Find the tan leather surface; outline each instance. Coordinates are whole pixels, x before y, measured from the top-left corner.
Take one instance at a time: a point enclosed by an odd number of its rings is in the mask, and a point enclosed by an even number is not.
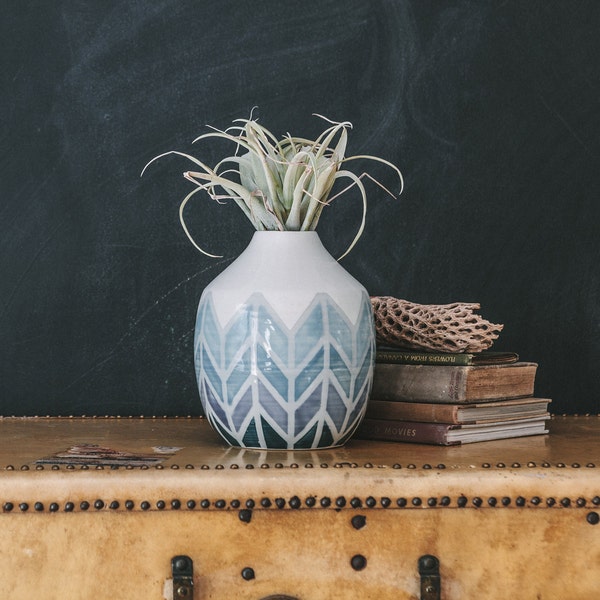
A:
[[[596,596],[600,585],[600,526],[592,515],[600,513],[600,419],[596,417],[558,417],[551,423],[551,435],[447,448],[406,444],[353,441],[344,448],[314,452],[259,452],[227,448],[208,430],[205,422],[193,419],[0,419],[0,597],[14,599],[168,599],[171,557],[187,553],[194,561],[195,599],[261,599],[277,593],[308,600],[419,598],[418,557],[430,553],[439,558],[443,598],[587,599]],[[156,445],[182,448],[155,469],[37,465],[35,461],[80,443],[93,443],[126,451],[147,453]],[[349,563],[354,555],[365,556],[366,567],[356,571]],[[254,569],[255,578],[247,581],[240,575],[245,566]]]
[[[417,563],[420,554],[434,554],[440,559],[443,599],[591,599],[598,594],[598,530],[586,523],[583,513],[551,511],[482,511],[472,510],[367,511],[365,528],[357,532],[351,525],[351,515],[366,511],[257,511],[249,524],[241,522],[235,512],[212,512],[200,515],[175,512],[85,515],[56,515],[44,519],[32,514],[9,519],[2,527],[0,592],[6,599],[109,600],[135,598],[161,600],[165,581],[170,578],[170,557],[184,553],[194,558],[196,598],[235,599],[258,599],[273,594],[286,594],[306,600],[389,599],[418,598],[419,582]],[[354,571],[349,563],[355,554],[365,555],[368,565],[361,571]],[[255,580],[245,581],[240,574],[245,567],[254,568]]]
[[[132,451],[146,451],[154,445],[175,446],[184,448],[167,464],[220,465],[247,465],[309,463],[316,465],[323,463],[356,462],[360,465],[371,463],[375,465],[444,464],[458,468],[472,468],[485,462],[510,464],[544,460],[569,464],[575,461],[583,464],[586,458],[597,460],[600,454],[598,435],[600,428],[600,416],[554,416],[550,425],[552,435],[471,444],[460,447],[438,447],[425,445],[353,440],[341,448],[315,451],[262,451],[231,448],[223,443],[203,418],[18,418],[8,417],[0,418],[0,471],[9,465],[18,467],[74,444],[83,442],[113,445]]]

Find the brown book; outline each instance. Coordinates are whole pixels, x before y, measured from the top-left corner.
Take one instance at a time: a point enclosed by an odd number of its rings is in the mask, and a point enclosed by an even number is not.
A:
[[[460,403],[522,397],[533,395],[537,363],[525,362],[517,362],[512,364],[471,366],[447,366],[413,365],[376,363],[374,373],[371,397],[381,400],[412,401],[443,403]]]
[[[540,398],[529,397],[499,401],[490,401],[482,403],[474,403],[454,404],[400,401],[390,401],[370,399],[367,408],[366,415],[368,418],[454,424],[481,423],[488,423],[501,420],[512,420],[535,417],[540,418],[549,417],[548,406],[551,400]]]
[[[508,364],[517,362],[519,358],[518,354],[510,352],[496,352],[488,351],[477,353],[422,352],[403,350],[383,346],[379,346],[376,351],[375,362],[398,364],[417,364],[443,366],[470,365]]]
[[[354,436],[358,439],[375,440],[443,445],[454,445],[543,434],[548,433],[545,419],[527,419],[489,424],[457,424],[429,423],[365,418]]]

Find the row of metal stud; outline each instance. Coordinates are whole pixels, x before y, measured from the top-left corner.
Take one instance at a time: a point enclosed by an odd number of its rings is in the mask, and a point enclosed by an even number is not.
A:
[[[243,503],[239,500],[232,500],[228,503],[225,499],[214,500],[204,499],[198,501],[190,499],[185,503],[186,509],[193,510],[199,507],[206,510],[212,507],[222,510],[227,508],[252,510],[258,506],[264,509],[275,508],[282,509],[288,506],[292,509],[300,509],[303,505],[309,508],[315,507],[340,509],[348,507],[355,509],[380,507],[390,508],[394,503],[389,497],[383,497],[378,500],[370,495],[365,500],[355,497],[348,499],[342,495],[334,499],[326,496],[319,499],[313,496],[308,497],[303,501],[296,495],[288,500],[280,497],[272,499],[264,497],[258,502],[250,498]],[[551,497],[544,499],[534,496],[528,500],[522,496],[514,498],[514,504],[519,507],[532,506],[540,506],[568,508],[574,506],[582,508],[588,505],[588,501],[581,497],[573,501],[569,498],[558,499]],[[452,506],[452,500],[448,495],[440,498],[433,497],[425,498],[418,497],[408,498],[400,497],[395,500],[395,505],[400,508],[411,507],[426,507],[433,508],[438,506],[447,507]],[[462,508],[472,505],[477,508],[487,505],[491,507],[501,506],[508,507],[513,503],[513,499],[507,496],[500,498],[490,497],[485,500],[477,495],[470,499],[462,495],[455,499],[455,506]],[[146,500],[139,503],[139,507],[143,512],[154,508],[161,510],[167,509],[178,510],[183,507],[184,503],[177,499],[168,502],[159,499],[154,505]],[[94,502],[81,501],[78,506],[79,510],[86,511],[92,508],[98,511],[105,509],[116,510],[122,507],[117,499],[109,503],[97,498]],[[29,503],[6,501],[2,506],[3,512],[10,513],[16,508],[25,513],[30,509]],[[74,502],[65,502],[63,512],[73,512],[77,508]],[[34,502],[33,507],[34,511],[42,513],[46,506],[41,502]],[[126,499],[123,506],[129,511],[135,509],[135,501]],[[57,512],[61,509],[59,503],[53,502],[48,505],[49,512]],[[589,502],[594,506],[600,506],[600,496],[595,496]]]
[[[92,469],[97,470],[117,470],[121,469],[130,470],[138,469],[145,470],[152,468],[146,464],[136,467],[132,465],[81,465],[69,464],[63,465],[51,464],[49,468],[54,472],[62,469],[71,470],[79,469],[84,470]],[[222,463],[214,466],[203,464],[198,467],[192,464],[187,464],[183,467],[177,464],[171,464],[168,468],[175,470],[182,468],[190,470],[196,469],[205,470],[215,469],[222,470],[226,468]],[[19,467],[9,464],[4,467],[4,471],[14,471],[45,470],[46,465],[40,463],[33,466],[26,464]],[[480,466],[488,470],[494,466],[499,469],[510,468],[515,469],[522,468],[523,464],[516,462],[509,465],[502,462],[494,464],[486,462]],[[358,468],[362,466],[354,462],[333,463],[334,464],[321,463],[318,468]],[[264,463],[258,466],[251,464],[242,465],[246,469],[251,470],[255,468],[268,469],[272,467],[280,470],[287,467],[282,463],[276,463],[272,465]],[[554,467],[551,463],[547,462],[538,463],[530,461],[525,465],[528,469],[537,467],[548,468]],[[569,465],[563,462],[557,462],[554,466],[558,468],[565,468],[569,467],[577,469],[582,467],[582,463],[574,462]],[[412,463],[403,466],[396,462],[390,467],[397,470],[404,468],[413,470],[420,467]],[[427,470],[437,469],[442,470],[446,469],[446,464],[433,465],[425,463],[420,468]],[[376,465],[372,463],[366,463],[361,467],[366,469],[379,468],[387,468],[386,466]],[[591,461],[583,465],[587,468],[596,468],[596,464]],[[292,463],[286,466],[292,469],[301,468],[298,463]],[[152,467],[157,470],[166,469],[165,465],[159,464]],[[228,466],[231,469],[238,469],[243,467],[235,463]],[[306,463],[303,467],[308,469],[316,467],[313,463]]]

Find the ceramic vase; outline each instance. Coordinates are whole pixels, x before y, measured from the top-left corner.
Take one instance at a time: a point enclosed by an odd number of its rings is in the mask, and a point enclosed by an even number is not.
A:
[[[194,346],[195,369],[203,410],[214,429],[232,446],[266,449],[309,449],[342,446],[355,431],[363,417],[372,382],[375,341],[374,322],[368,292],[325,249],[316,232],[288,232],[262,231],[255,233],[248,247],[237,259],[205,288],[198,306]]]

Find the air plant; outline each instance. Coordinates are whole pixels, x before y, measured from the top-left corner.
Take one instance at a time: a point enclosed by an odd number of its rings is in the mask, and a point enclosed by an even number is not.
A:
[[[206,191],[210,198],[220,203],[231,198],[236,203],[258,231],[306,231],[315,230],[324,207],[353,187],[360,191],[363,207],[361,223],[352,242],[341,258],[349,253],[363,233],[367,210],[367,195],[362,179],[365,175],[393,196],[389,191],[367,173],[357,175],[346,168],[348,162],[360,159],[374,160],[391,167],[399,177],[401,194],[403,186],[403,178],[399,169],[387,160],[368,155],[345,156],[350,122],[334,122],[316,114],[331,125],[314,141],[286,134],[280,141],[267,129],[251,118],[235,120],[233,126],[223,131],[214,128],[195,139],[193,143],[210,138],[223,138],[234,143],[236,150],[234,155],[224,158],[213,168],[191,155],[178,151],[170,151],[155,157],[144,168],[142,175],[151,163],[167,155],[173,154],[183,156],[198,166],[201,170],[184,172],[183,176],[197,186],[182,201],[179,208],[180,222],[191,243],[201,252],[212,257],[218,257],[203,250],[192,237],[185,222],[184,210],[189,201],[200,191]],[[347,186],[331,197],[332,190],[337,180],[346,180]]]

